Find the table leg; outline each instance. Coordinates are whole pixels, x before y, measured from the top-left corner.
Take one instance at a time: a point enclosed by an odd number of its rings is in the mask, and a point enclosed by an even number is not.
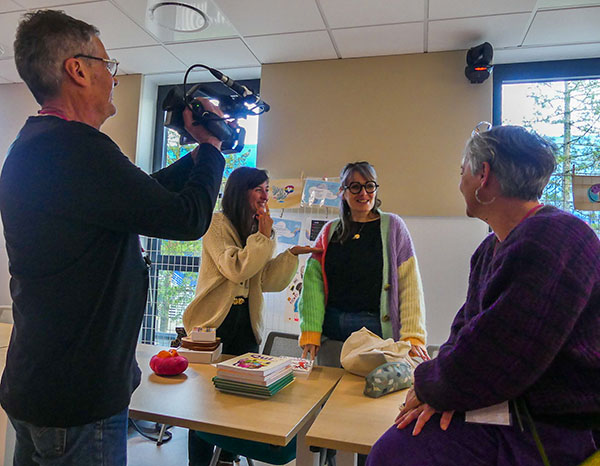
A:
[[[357,466],[358,454],[353,452],[345,451],[338,450],[336,454],[336,466]]]
[[[319,466],[319,454],[311,452],[309,447],[306,443],[305,436],[308,430],[316,418],[316,414],[310,418],[300,430],[297,435],[296,466]]]

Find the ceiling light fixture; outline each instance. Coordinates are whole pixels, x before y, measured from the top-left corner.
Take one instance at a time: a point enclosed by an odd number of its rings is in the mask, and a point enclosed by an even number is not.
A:
[[[198,32],[206,29],[209,25],[209,18],[202,10],[192,5],[186,3],[173,1],[166,1],[162,2],[158,2],[151,7],[149,11],[151,20],[163,27],[172,31],[179,32]]]

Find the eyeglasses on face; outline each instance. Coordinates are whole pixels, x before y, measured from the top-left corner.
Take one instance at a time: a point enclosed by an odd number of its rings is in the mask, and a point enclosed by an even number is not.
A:
[[[353,194],[359,194],[362,190],[364,188],[366,192],[370,194],[375,192],[379,186],[376,182],[372,181],[368,181],[367,183],[363,184],[357,182],[353,182],[348,185],[343,186],[344,190],[348,190]]]
[[[114,77],[117,73],[119,62],[114,59],[109,59],[82,54],[77,54],[72,58],[84,58],[96,60],[104,62],[105,65],[109,72]]]
[[[491,130],[493,125],[489,122],[485,121],[480,121],[474,128],[471,134],[471,138],[477,134]]]

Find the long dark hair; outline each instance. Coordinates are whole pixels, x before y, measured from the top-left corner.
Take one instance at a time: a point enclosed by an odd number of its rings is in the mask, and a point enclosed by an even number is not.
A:
[[[358,173],[368,181],[377,181],[377,175],[373,166],[369,163],[365,161],[349,163],[342,169],[340,176],[341,190],[346,186],[354,173]],[[352,216],[350,207],[342,195],[340,202],[340,220],[335,232],[335,239],[341,243],[345,242],[352,235]],[[374,204],[372,212],[376,213],[381,204],[381,200],[378,198],[378,194],[376,191]]]
[[[221,204],[223,213],[230,221],[233,225],[239,236],[243,246],[245,246],[247,238],[253,231],[255,224],[255,219],[254,214],[251,210],[248,199],[248,191],[257,187],[269,179],[267,171],[265,170],[248,167],[240,167],[233,171],[227,180]]]

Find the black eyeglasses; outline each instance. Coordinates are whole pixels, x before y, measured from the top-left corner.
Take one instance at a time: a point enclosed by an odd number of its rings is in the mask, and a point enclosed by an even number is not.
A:
[[[370,194],[375,192],[379,186],[376,182],[372,181],[368,181],[367,183],[363,184],[357,182],[353,182],[348,185],[343,186],[344,190],[348,190],[353,194],[359,194],[362,190],[364,188],[366,192]]]
[[[116,59],[106,59],[101,57],[97,57],[83,54],[77,54],[72,58],[84,58],[96,60],[104,62],[106,67],[113,77],[117,74],[118,67],[119,63]]]

